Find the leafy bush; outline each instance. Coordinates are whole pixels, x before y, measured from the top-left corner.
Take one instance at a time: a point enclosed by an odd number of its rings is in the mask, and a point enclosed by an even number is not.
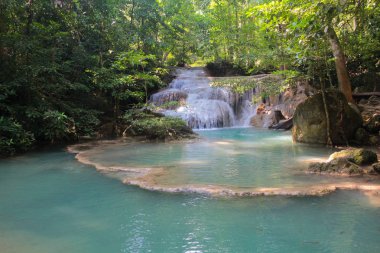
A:
[[[59,141],[65,140],[69,140],[74,138],[76,134],[75,126],[73,120],[67,116],[63,113],[55,110],[50,110],[45,112],[43,116],[43,123],[42,134],[46,140],[52,143]]]
[[[25,131],[21,125],[10,118],[0,117],[0,156],[6,156],[13,155],[18,152],[22,152],[26,151],[31,148],[31,147],[34,142],[34,137],[32,133]]]
[[[159,106],[161,108],[165,109],[174,110],[181,106],[181,102],[177,101],[170,101],[168,102],[167,102]]]
[[[224,76],[242,76],[246,75],[246,74],[245,70],[241,67],[224,60],[216,60],[218,61],[208,63],[207,62],[206,67],[211,76],[223,77]]]
[[[279,75],[267,75],[263,77],[257,78],[253,76],[232,77],[224,78],[216,78],[209,84],[213,87],[221,87],[228,88],[235,93],[239,94],[243,94],[247,91],[251,90],[258,87],[260,91],[260,95],[265,97],[268,96],[278,94],[284,91],[288,86],[284,81],[283,77]]]
[[[286,84],[292,86],[296,85],[297,81],[306,79],[306,76],[303,76],[300,72],[293,70],[278,70],[280,71],[275,71],[271,73],[273,74],[282,77],[284,80],[284,84]]]
[[[133,110],[135,111],[130,111],[125,114],[124,119],[128,126],[127,129],[127,133],[134,136],[144,136],[148,139],[157,139],[161,140],[170,139],[179,139],[185,137],[190,137],[194,135],[193,131],[186,124],[182,119],[171,117],[165,117],[162,115],[150,112],[151,111],[141,111]]]
[[[73,119],[75,122],[75,129],[77,134],[81,136],[90,135],[90,136],[95,134],[97,126],[100,124],[100,120],[98,118],[100,112],[93,110],[76,109],[72,111],[71,115]]]

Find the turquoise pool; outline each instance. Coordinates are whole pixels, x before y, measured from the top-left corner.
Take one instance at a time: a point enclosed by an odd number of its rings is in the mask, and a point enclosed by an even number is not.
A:
[[[204,252],[343,252],[374,253],[380,250],[380,203],[379,198],[365,192],[339,190],[324,196],[291,197],[287,196],[219,197],[194,193],[170,193],[146,190],[124,184],[119,180],[123,175],[102,175],[91,166],[82,164],[75,160],[74,155],[61,150],[45,151],[0,161],[0,252],[56,253],[61,252]],[[98,150],[98,156],[92,157],[96,161],[111,166],[128,165],[136,168],[157,167],[172,170],[159,179],[160,184],[199,184],[232,185],[236,187],[275,186],[297,183],[305,185],[327,179],[311,179],[301,174],[304,159],[324,157],[331,151],[324,149],[293,145],[287,133],[262,131],[255,133],[248,129],[202,131],[203,140],[184,144],[148,144],[143,148],[144,144],[133,144],[132,154],[126,151],[130,145],[108,146]],[[263,172],[258,168],[272,162],[284,166],[283,176],[274,176],[280,172],[280,167],[267,166]],[[258,161],[248,166],[244,166],[258,158],[257,152],[262,155],[268,153],[265,161]],[[258,143],[250,144],[247,135],[256,138],[262,138]],[[220,159],[214,159],[219,151],[229,155],[236,151],[236,156],[223,155]],[[189,172],[183,177],[178,176],[194,166],[197,173]],[[143,159],[138,157],[139,151],[151,153]],[[208,168],[213,171],[203,176],[198,173]],[[238,170],[235,174],[222,165],[228,165]],[[201,162],[190,164],[195,158],[207,162],[207,166]],[[210,153],[200,152],[203,145]],[[277,155],[270,160],[271,149]],[[297,171],[288,176],[288,172],[293,168]],[[286,164],[280,161],[296,159]],[[154,152],[163,152],[167,157]],[[168,182],[174,177],[175,182]]]

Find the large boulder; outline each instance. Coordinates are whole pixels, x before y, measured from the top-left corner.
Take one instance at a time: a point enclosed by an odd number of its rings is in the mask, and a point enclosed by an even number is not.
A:
[[[310,97],[297,106],[293,119],[294,128],[292,129],[293,139],[298,142],[308,143],[327,144],[327,122],[323,99],[321,92]],[[330,91],[325,92],[326,102],[330,120],[330,134],[333,144],[346,144],[346,140],[350,140],[353,139],[356,131],[362,124],[362,120],[361,115],[356,112],[348,103],[346,99],[342,93],[338,91]]]

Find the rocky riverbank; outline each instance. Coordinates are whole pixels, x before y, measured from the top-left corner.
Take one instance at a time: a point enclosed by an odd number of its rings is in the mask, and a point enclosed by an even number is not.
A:
[[[312,173],[329,174],[335,175],[352,176],[357,176],[366,174],[371,175],[380,175],[380,164],[376,153],[370,150],[364,149],[359,149],[352,148],[333,153],[326,162],[316,162],[309,165],[308,171]]]

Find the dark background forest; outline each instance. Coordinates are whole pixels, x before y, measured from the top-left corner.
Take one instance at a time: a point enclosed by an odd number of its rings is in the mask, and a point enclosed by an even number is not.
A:
[[[302,76],[317,88],[339,87],[350,102],[350,92],[379,92],[380,52],[380,13],[379,2],[375,0],[271,1],[227,0],[0,0],[0,154],[8,155],[27,150],[38,144],[75,141],[82,136],[94,136],[104,124],[114,124],[127,116],[129,110],[146,106],[150,95],[166,85],[170,80],[171,66],[207,66],[213,75],[249,75],[282,71],[283,75]]]

